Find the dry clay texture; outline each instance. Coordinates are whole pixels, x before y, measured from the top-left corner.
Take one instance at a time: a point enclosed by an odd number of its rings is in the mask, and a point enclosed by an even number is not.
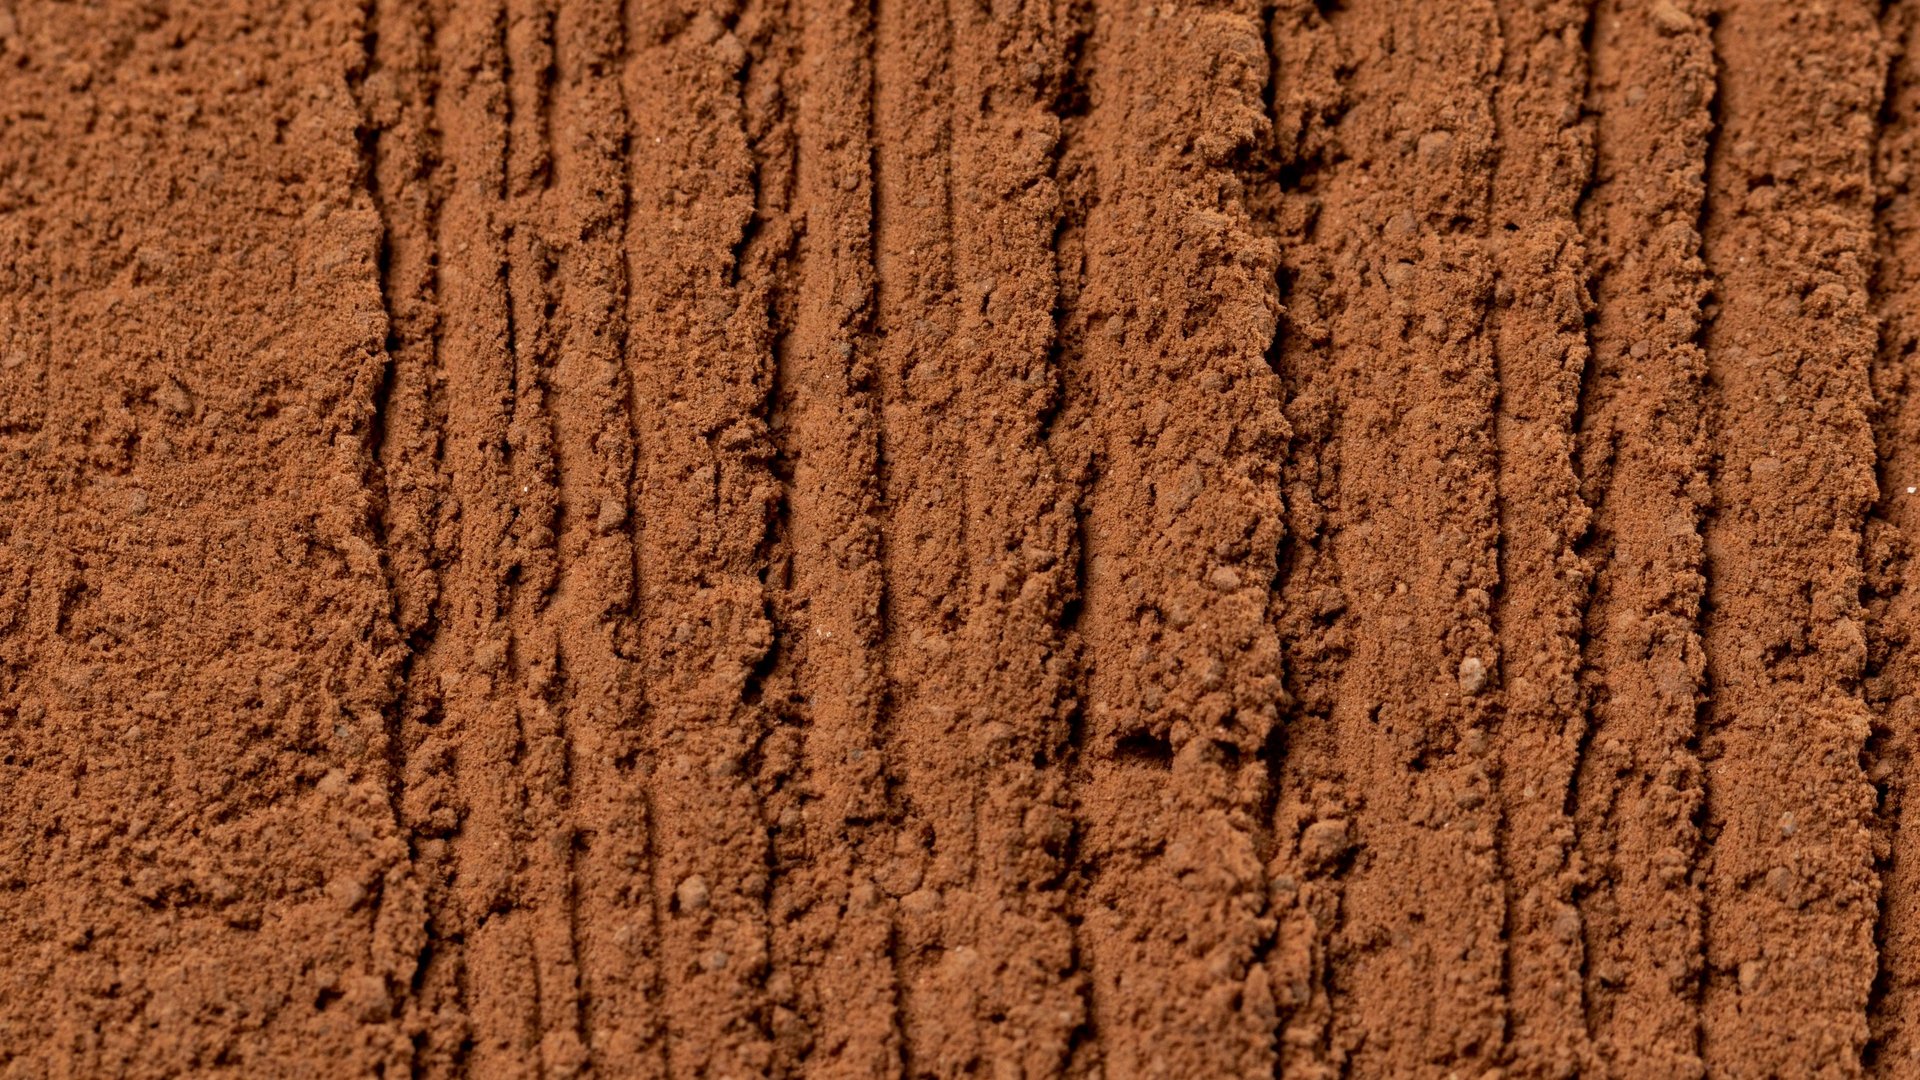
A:
[[[1769,1077],[1920,1076],[1920,0],[0,0],[0,1078],[157,1077]]]

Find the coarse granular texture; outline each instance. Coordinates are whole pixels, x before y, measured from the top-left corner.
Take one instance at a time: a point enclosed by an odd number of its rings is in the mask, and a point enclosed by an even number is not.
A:
[[[0,1077],[992,1077],[1920,1077],[1920,758],[1920,342],[1920,0],[0,0]]]

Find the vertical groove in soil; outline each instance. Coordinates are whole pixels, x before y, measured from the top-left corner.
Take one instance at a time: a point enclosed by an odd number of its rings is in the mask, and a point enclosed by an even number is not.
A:
[[[628,497],[635,465],[624,364],[626,195],[622,154],[627,123],[617,83],[626,44],[619,5],[613,0],[563,0],[552,14],[548,128],[550,153],[546,211],[536,219],[536,254],[550,265],[553,356],[547,387],[556,497],[554,586],[543,610],[542,647],[550,656],[535,689],[535,715],[546,716],[544,744],[531,748],[560,812],[540,838],[565,873],[579,1001],[573,1019],[578,1045],[563,1032],[545,1050],[549,1070],[562,1073],[586,1063],[627,1076],[656,1072],[644,961],[650,913],[638,873],[646,851],[646,823],[635,774],[638,668],[622,651],[633,635],[634,561]]]
[[[507,671],[513,684],[518,730],[513,753],[520,790],[518,832],[524,863],[520,902],[528,911],[537,1038],[532,1057],[542,1071],[566,1073],[584,1063],[579,993],[580,979],[574,920],[573,843],[565,703],[561,698],[560,615],[551,604],[566,564],[559,544],[562,460],[552,402],[554,370],[561,343],[554,318],[560,302],[550,216],[555,150],[553,143],[554,12],[547,0],[508,0],[505,16],[508,109],[507,186],[507,286],[514,394],[508,433],[514,506]]]
[[[1867,698],[1874,724],[1868,775],[1879,791],[1875,854],[1880,873],[1880,907],[1876,932],[1878,975],[1869,1009],[1870,1040],[1866,1061],[1876,1075],[1900,1076],[1920,1062],[1920,1032],[1911,1020],[1920,986],[1920,919],[1915,913],[1916,833],[1907,817],[1919,701],[1910,692],[1919,655],[1914,652],[1920,592],[1911,588],[1912,559],[1920,536],[1920,461],[1920,399],[1913,384],[1916,349],[1920,347],[1920,230],[1920,203],[1915,202],[1913,164],[1920,141],[1920,59],[1914,34],[1920,31],[1920,6],[1902,1],[1882,6],[1881,27],[1889,64],[1876,148],[1877,244],[1873,286],[1874,313],[1880,320],[1879,348],[1872,374],[1879,495],[1864,536],[1867,610]]]
[[[1702,749],[1706,775],[1706,960],[1702,1046],[1706,1069],[1718,1075],[1760,1075],[1760,1069],[1805,1073],[1855,1067],[1867,1038],[1866,1006],[1874,971],[1873,791],[1861,769],[1869,716],[1860,692],[1867,648],[1862,625],[1861,531],[1876,494],[1868,376],[1876,346],[1867,286],[1873,247],[1871,133],[1882,90],[1875,11],[1864,1],[1804,10],[1742,1],[1725,5],[1714,33],[1722,77],[1718,150],[1710,165],[1704,251],[1718,297],[1706,333],[1715,512],[1705,530],[1710,599],[1703,630],[1711,711]],[[1822,72],[1811,84],[1781,80],[1782,66]]]
[[[943,956],[938,902],[965,867],[932,867],[931,848],[953,842],[931,835],[927,788],[938,785],[929,713],[952,708],[950,688],[934,682],[942,649],[952,631],[963,585],[957,556],[960,524],[950,488],[961,472],[938,409],[953,391],[939,348],[949,307],[943,303],[950,240],[947,107],[951,57],[943,5],[876,0],[873,127],[893,134],[889,142],[876,141],[873,156],[875,382],[883,431],[881,479],[884,617],[885,714],[882,746],[898,824],[894,851],[874,853],[895,863],[902,882],[913,885],[915,904],[896,903],[892,951],[903,1069],[918,1076],[940,1052],[936,1033],[943,1014],[961,1020],[953,1006],[931,1001],[923,980],[928,956]],[[967,827],[970,811],[951,812],[954,829]],[[971,784],[957,791],[971,806]]]
[[[1090,403],[1070,395],[1069,380],[1085,351],[1080,305],[1086,287],[1085,232],[1089,201],[1082,144],[1088,107],[1087,39],[1091,29],[1091,0],[1050,0],[1055,36],[1062,54],[1048,87],[1059,128],[1049,167],[1060,207],[1049,242],[1054,299],[1051,312],[1051,343],[1045,377],[1051,397],[1041,419],[1039,437],[1056,472],[1061,498],[1070,506],[1071,523],[1067,537],[1065,598],[1058,615],[1057,630],[1067,680],[1061,767],[1069,834],[1061,857],[1062,913],[1068,925],[1070,966],[1065,978],[1076,990],[1079,1022],[1070,1033],[1064,1071],[1071,1076],[1100,1076],[1104,1070],[1091,1007],[1091,951],[1086,930],[1089,877],[1085,860],[1086,821],[1083,803],[1086,780],[1085,734],[1089,693],[1089,670],[1080,622],[1084,613],[1087,572],[1087,523],[1094,464],[1088,457],[1082,431]]]
[[[775,433],[781,447],[788,568],[778,677],[790,697],[762,768],[777,782],[766,813],[776,823],[772,971],[768,984],[781,1068],[810,1075],[894,1075],[901,1067],[892,957],[891,827],[880,721],[883,698],[878,419],[873,372],[872,310],[873,186],[869,108],[873,81],[871,11],[864,6],[828,7],[797,4],[788,7],[793,42],[782,84],[794,128],[789,204],[806,208],[780,303],[784,333],[776,378]]]
[[[615,314],[622,328],[617,359],[631,460],[620,507],[629,554],[626,616],[614,642],[617,656],[631,663],[632,692],[620,714],[614,761],[625,805],[613,810],[621,822],[604,877],[597,884],[625,916],[609,930],[617,949],[609,958],[615,978],[627,978],[630,993],[595,1050],[608,1060],[628,1062],[637,1077],[668,1076],[672,1042],[667,1016],[665,967],[660,955],[667,904],[658,887],[661,827],[651,778],[648,722],[653,673],[641,660],[646,643],[646,613],[651,601],[644,561],[651,524],[643,511],[642,496],[648,477],[649,434],[642,426],[647,415],[641,397],[645,389],[639,364],[648,325],[643,319],[649,245],[641,242],[658,213],[641,201],[643,183],[659,185],[659,176],[646,172],[650,149],[658,138],[642,123],[653,100],[646,62],[651,58],[644,35],[654,32],[653,8],[632,0],[614,0],[619,4],[617,72],[622,129],[619,134],[620,242],[618,255],[623,296]]]
[[[1489,325],[1498,389],[1494,420],[1501,564],[1492,622],[1499,641],[1501,697],[1495,733],[1500,821],[1497,842],[1504,883],[1508,1065],[1523,1074],[1569,1076],[1589,1065],[1581,973],[1583,969],[1573,825],[1568,806],[1586,719],[1579,679],[1582,617],[1592,568],[1576,549],[1590,519],[1574,469],[1574,426],[1588,353],[1585,249],[1575,212],[1592,174],[1592,130],[1581,115],[1588,81],[1585,2],[1569,0],[1544,5],[1499,1],[1503,61],[1493,111],[1497,135],[1488,232],[1495,282]]]
[[[877,670],[876,700],[873,707],[874,752],[882,761],[879,783],[885,824],[895,837],[906,814],[898,790],[900,772],[889,758],[898,701],[894,674],[899,648],[891,629],[895,625],[892,562],[895,508],[891,502],[895,447],[890,424],[890,398],[899,392],[890,372],[882,304],[888,297],[885,253],[897,250],[888,203],[899,198],[883,186],[896,163],[883,161],[882,134],[885,68],[882,63],[889,27],[887,0],[863,0],[866,78],[864,160],[868,206],[867,278],[870,290],[864,332],[856,346],[865,355],[867,392],[871,400],[874,465],[871,481],[876,533],[874,557],[879,573],[873,662]],[[908,1062],[905,1045],[903,973],[906,969],[896,909],[889,910],[885,969],[878,973],[891,986],[888,1032],[892,1039],[890,1075],[904,1075]]]
[[[1336,837],[1347,811],[1330,796],[1342,779],[1333,717],[1340,679],[1353,644],[1339,567],[1332,550],[1342,451],[1339,435],[1340,382],[1333,364],[1333,327],[1346,301],[1331,285],[1342,239],[1337,219],[1323,231],[1320,211],[1343,160],[1341,120],[1348,107],[1348,66],[1338,24],[1312,0],[1290,0],[1274,7],[1269,22],[1273,140],[1272,181],[1254,188],[1255,205],[1279,240],[1281,323],[1269,360],[1279,379],[1291,435],[1282,467],[1286,536],[1269,605],[1283,653],[1286,723],[1274,776],[1270,900],[1277,926],[1268,964],[1277,1009],[1278,1061],[1283,1075],[1326,1075],[1338,1067],[1331,1043],[1331,953],[1341,922],[1345,852],[1319,848],[1303,860],[1298,837],[1329,807],[1323,833]]]
[[[1256,230],[1238,172],[1266,127],[1267,54],[1258,4],[1153,5],[1122,0],[1091,5],[1081,183],[1088,208],[1082,235],[1085,283],[1076,308],[1078,350],[1067,353],[1066,392],[1080,418],[1077,454],[1093,476],[1085,518],[1086,572],[1079,619],[1087,673],[1080,808],[1087,875],[1082,931],[1103,1068],[1116,1075],[1246,1075],[1271,1073],[1275,1063],[1275,1015],[1264,959],[1272,940],[1264,863],[1269,751],[1280,693],[1280,649],[1265,614],[1282,529],[1279,472],[1287,438],[1277,383],[1264,354],[1277,318],[1274,242]]]
[[[1282,619],[1309,632],[1295,649],[1334,686],[1305,683],[1285,756],[1276,831],[1276,888],[1316,947],[1280,942],[1290,1053],[1303,1064],[1368,1072],[1493,1066],[1503,1055],[1503,890],[1495,854],[1497,750],[1492,735],[1500,681],[1491,616],[1496,577],[1493,343],[1486,330],[1495,267],[1486,253],[1498,28],[1491,6],[1392,4],[1367,13],[1344,7],[1304,17],[1330,24],[1300,41],[1310,80],[1277,96],[1283,130],[1317,151],[1320,125],[1337,115],[1326,164],[1305,174],[1314,200],[1311,239],[1289,288],[1296,340],[1279,351],[1292,411],[1310,434],[1304,448],[1333,459],[1289,479],[1305,532],[1292,548]]]
[[[1897,0],[308,0],[0,2],[0,806],[0,1075],[773,1076],[1907,1076],[1920,1058],[1920,842],[1911,826],[1920,594],[1907,586],[1920,528],[1920,202],[1920,1]]]
[[[1702,899],[1694,869],[1700,847],[1701,774],[1696,752],[1704,660],[1699,640],[1704,558],[1699,524],[1709,496],[1703,406],[1705,360],[1697,343],[1707,286],[1699,252],[1715,73],[1706,12],[1696,8],[1662,28],[1639,0],[1603,0],[1593,15],[1590,110],[1596,115],[1594,180],[1581,209],[1593,284],[1592,350],[1579,435],[1579,476],[1594,518],[1584,551],[1597,570],[1585,620],[1584,688],[1590,697],[1590,733],[1575,783],[1574,822],[1588,883],[1579,903],[1586,956],[1586,1020],[1602,1064],[1622,1074],[1697,1075]]]
[[[879,383],[890,438],[886,476],[890,526],[909,508],[918,530],[887,535],[891,699],[887,746],[904,817],[875,882],[898,900],[904,1049],[909,1070],[946,1075],[973,1068],[1045,1075],[1061,1070],[1082,1015],[1065,904],[1064,859],[1071,837],[1065,778],[1071,671],[1058,621],[1071,593],[1072,498],[1042,437],[1057,392],[1050,366],[1056,286],[1051,248],[1061,205],[1052,173],[1060,122],[1050,107],[1066,53],[1057,15],[1045,4],[993,13],[959,2],[944,10],[879,8],[878,123],[906,136],[878,157]]]
[[[419,871],[417,845],[435,809],[422,797],[421,754],[437,717],[414,677],[437,629],[441,597],[435,534],[445,485],[440,465],[440,436],[445,424],[439,390],[438,331],[435,301],[432,173],[437,163],[433,132],[432,34],[428,14],[416,7],[379,0],[366,10],[367,75],[359,88],[365,140],[371,145],[366,180],[382,221],[381,286],[387,322],[387,368],[376,409],[375,457],[381,479],[379,530],[392,598],[392,617],[404,651],[387,731],[388,786],[392,812],[409,847],[406,878],[384,882],[382,899],[411,923],[400,945],[409,955],[389,991],[398,1014],[425,1031],[431,1015],[446,1004],[427,980],[435,933],[436,892]],[[429,1040],[412,1037],[409,1056],[412,1070],[425,1067]]]
[[[755,68],[768,8],[703,5],[684,15],[675,3],[642,3],[630,28],[636,42],[628,79],[635,143],[628,242],[634,310],[628,348],[644,465],[639,489],[641,618],[637,644],[648,685],[644,745],[654,823],[653,891],[662,914],[660,957],[669,1072],[750,1075],[766,1072],[772,1060],[763,980],[768,960],[767,904],[769,835],[751,768],[770,727],[757,676],[774,646],[765,571],[777,492],[766,420],[774,354],[768,312],[773,264],[781,240],[759,220],[760,116],[748,90],[766,85]]]
[[[522,504],[515,486],[521,465],[514,413],[518,400],[509,239],[511,109],[505,8],[491,5],[458,5],[443,9],[436,31],[442,160],[450,175],[438,223],[442,366],[446,376],[445,468],[458,531],[445,572],[446,618],[425,660],[440,689],[442,753],[451,758],[448,782],[458,801],[433,822],[449,847],[444,863],[437,844],[424,849],[420,860],[448,881],[448,927],[461,948],[444,958],[460,987],[466,1031],[433,1029],[428,1058],[459,1056],[476,1071],[531,1068],[537,1060],[539,1001],[532,970],[537,958],[529,917],[542,897],[527,892],[521,827],[524,787],[518,760],[522,738],[514,648],[515,596],[521,557],[515,527]]]

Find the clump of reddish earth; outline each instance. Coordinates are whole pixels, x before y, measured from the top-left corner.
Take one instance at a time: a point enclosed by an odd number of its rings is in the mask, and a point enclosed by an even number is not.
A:
[[[0,10],[0,1076],[1614,1077],[1914,1075],[1920,1068],[1920,834],[1903,828],[1920,727],[1920,591],[1906,588],[1920,531],[1920,2],[1740,0],[952,0],[208,0],[15,1]]]

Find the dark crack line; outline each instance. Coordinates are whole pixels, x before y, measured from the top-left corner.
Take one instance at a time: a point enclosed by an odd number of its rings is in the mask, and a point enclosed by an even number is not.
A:
[[[1592,557],[1588,544],[1597,532],[1600,499],[1587,500],[1581,438],[1595,391],[1595,358],[1593,316],[1597,306],[1593,261],[1584,225],[1599,176],[1598,125],[1591,125],[1587,151],[1587,172],[1571,208],[1572,242],[1580,246],[1582,304],[1588,314],[1580,335],[1585,354],[1576,383],[1568,432],[1573,491],[1589,513],[1581,534],[1569,537],[1569,546],[1586,570],[1576,603],[1576,651],[1571,675],[1579,730],[1573,741],[1570,768],[1560,810],[1568,831],[1567,854],[1577,860],[1582,849],[1578,795],[1594,733],[1593,696],[1588,687],[1589,651],[1592,640],[1591,613],[1597,591],[1601,561]],[[1579,1011],[1588,1047],[1593,1049],[1597,1036],[1587,989],[1590,984],[1592,950],[1588,948],[1582,897],[1576,887],[1569,904],[1581,917],[1577,978],[1580,1000]],[[1593,48],[1601,0],[1586,0],[1580,31],[1580,50],[1585,73],[1579,103],[1585,117],[1597,93]]]
[[[1874,935],[1876,966],[1867,1003],[1869,1033],[1861,1061],[1871,1073],[1882,1072],[1883,1029],[1873,1021],[1884,1013],[1892,975],[1885,954],[1892,910],[1886,884],[1897,857],[1905,794],[1889,768],[1889,779],[1875,812],[1885,833],[1886,855],[1875,860],[1874,872],[1877,884]],[[1904,127],[1897,106],[1899,79],[1911,48],[1911,6],[1888,2],[1881,5],[1880,22],[1885,68],[1881,103],[1872,138],[1875,190],[1885,191],[1884,163],[1889,132]],[[1875,483],[1879,496],[1868,521],[1893,528],[1888,470],[1892,458],[1900,449],[1896,419],[1911,388],[1911,375],[1888,391],[1889,399],[1876,402],[1875,431],[1876,440]],[[1888,201],[1883,197],[1875,208],[1875,258],[1870,281],[1869,311],[1887,311],[1890,270],[1897,256],[1889,241],[1894,227]],[[1862,758],[1870,779],[1884,766],[1893,766],[1899,737],[1888,714],[1890,706],[1874,708],[1869,694],[1869,706],[1877,721]],[[1865,613],[1869,643],[1867,681],[1879,672],[1873,667],[1874,643],[1893,641],[1884,624],[1889,613],[1868,607]],[[1890,367],[1888,357],[1897,350],[1891,319],[1882,318],[1876,368]],[[1869,563],[1872,527],[1862,529],[1862,577],[1873,590],[1875,576]],[[1882,605],[1894,604],[1904,584],[1897,573],[1879,598]],[[1881,668],[1894,666],[1897,658],[1889,655]],[[1888,648],[1904,652],[1905,642]]]
[[[1705,143],[1701,172],[1702,193],[1696,231],[1700,238],[1699,261],[1704,288],[1702,315],[1694,340],[1702,355],[1705,382],[1702,386],[1701,421],[1708,448],[1716,445],[1721,410],[1715,405],[1716,390],[1706,346],[1715,319],[1713,294],[1717,287],[1705,244],[1709,225],[1717,212],[1713,195],[1725,125],[1723,116],[1725,72],[1721,24],[1717,16],[1710,18],[1708,34],[1714,70],[1713,90],[1709,102],[1711,127]],[[1711,657],[1707,655],[1706,630],[1712,618],[1717,580],[1712,546],[1704,545],[1700,567],[1703,583],[1694,631],[1705,663],[1701,699],[1686,748],[1698,760],[1702,741],[1718,724],[1716,696],[1711,692],[1714,675]],[[1703,891],[1699,896],[1697,938],[1699,949],[1691,993],[1695,1014],[1692,1050],[1696,1057],[1704,1057],[1706,1000],[1712,975],[1707,956],[1713,913]],[[1698,774],[1700,792],[1693,848],[1688,853],[1688,877],[1699,873],[1708,851],[1704,823],[1712,819],[1712,774],[1703,762]],[[1710,450],[1699,464],[1708,499],[1696,524],[1704,542],[1707,525],[1720,513],[1721,495],[1716,455]]]

